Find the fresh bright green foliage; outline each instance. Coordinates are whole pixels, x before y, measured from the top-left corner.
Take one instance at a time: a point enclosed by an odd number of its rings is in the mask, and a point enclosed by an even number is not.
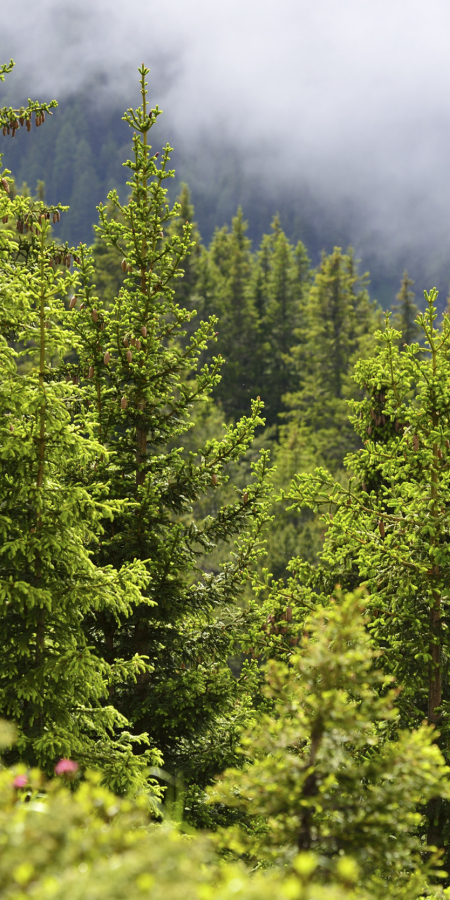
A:
[[[94,558],[99,566],[110,565],[117,569],[137,558],[144,564],[148,580],[144,599],[129,616],[118,621],[104,609],[86,624],[88,639],[107,662],[144,654],[152,667],[138,676],[137,684],[119,683],[110,698],[120,712],[130,717],[138,734],[145,730],[164,755],[165,767],[201,787],[232,757],[236,730],[252,702],[253,678],[235,680],[226,662],[236,643],[242,612],[238,604],[252,563],[260,556],[262,526],[267,516],[267,453],[256,462],[251,483],[233,491],[229,501],[201,521],[194,516],[194,506],[206,496],[213,498],[227,478],[226,467],[244,457],[260,419],[261,402],[254,401],[249,415],[188,454],[183,452],[183,437],[194,424],[193,409],[202,407],[219,380],[220,358],[199,369],[198,359],[215,335],[215,319],[201,321],[197,329],[185,334],[194,314],[177,304],[173,284],[191,247],[189,223],[174,228],[181,206],[169,207],[164,182],[174,174],[169,168],[170,146],[163,150],[161,163],[148,144],[148,133],[161,112],[147,107],[146,71],[141,67],[142,106],[135,112],[129,109],[124,117],[133,129],[133,159],[128,162],[131,196],[124,206],[114,191],[109,196],[109,208],[101,207],[98,240],[116,255],[116,268],[126,276],[117,297],[98,295],[95,286],[95,265],[84,246],[79,249],[82,286],[70,315],[80,361],[63,369],[80,378],[88,427],[110,454],[104,462],[101,453],[85,485],[91,491],[105,490],[123,511],[106,528]],[[207,557],[218,545],[232,542],[232,549],[220,571],[210,571]]]
[[[269,861],[288,862],[298,850],[318,853],[323,877],[327,881],[342,853],[351,854],[358,868],[360,883],[383,898],[390,884],[399,888],[421,870],[424,846],[419,836],[422,817],[417,807],[435,796],[449,796],[449,771],[434,739],[434,729],[424,724],[414,732],[400,732],[394,741],[385,740],[399,717],[393,704],[399,691],[389,688],[389,679],[374,668],[375,658],[363,614],[365,605],[361,595],[346,595],[311,613],[305,621],[299,653],[291,658],[289,667],[273,661],[267,667],[266,696],[273,706],[242,737],[242,752],[247,759],[244,769],[225,772],[210,799],[237,807],[255,819],[244,830],[228,829],[221,835],[226,847]]]
[[[378,334],[378,350],[372,359],[361,360],[356,367],[357,382],[367,391],[366,399],[355,404],[354,424],[365,444],[358,454],[350,455],[347,462],[355,474],[346,490],[334,483],[332,476],[320,469],[312,476],[297,476],[291,497],[296,505],[332,508],[333,517],[325,516],[329,526],[323,556],[325,580],[346,584],[367,581],[371,594],[370,606],[373,612],[372,635],[377,644],[384,649],[383,666],[404,688],[399,702],[404,722],[414,726],[426,716],[440,727],[442,752],[449,758],[448,709],[448,663],[449,505],[449,479],[448,448],[450,444],[450,320],[446,316],[441,330],[436,329],[436,290],[425,295],[427,310],[416,319],[423,337],[423,347],[413,343],[400,352],[398,348],[400,334],[388,326]],[[446,841],[448,812],[445,804],[429,807],[431,841]]]
[[[102,522],[124,507],[110,502],[102,485],[88,494],[82,483],[99,459],[106,460],[105,450],[91,437],[80,406],[79,388],[71,382],[61,381],[54,363],[72,349],[63,297],[76,280],[68,271],[70,250],[51,241],[49,219],[59,219],[61,210],[24,196],[10,199],[8,173],[3,174],[0,189],[0,217],[16,224],[16,237],[7,226],[0,233],[0,461],[0,638],[2,649],[0,684],[0,711],[19,725],[16,755],[51,772],[58,757],[72,755],[84,764],[101,766],[109,783],[120,789],[135,788],[143,779],[146,765],[161,758],[145,751],[140,759],[133,754],[133,744],[147,742],[130,736],[127,719],[105,701],[113,681],[135,680],[147,667],[137,656],[109,663],[95,656],[83,630],[83,620],[93,609],[123,620],[130,614],[148,577],[142,564],[132,562],[121,567],[95,566],[88,551],[102,536]]]
[[[169,821],[157,826],[149,820],[148,802],[143,794],[132,800],[119,798],[100,785],[98,776],[91,773],[73,790],[68,782],[70,775],[47,782],[37,769],[26,772],[23,766],[0,770],[0,894],[6,900],[52,900],[57,897],[66,900],[222,900],[346,900],[374,900],[373,895],[357,888],[358,868],[352,858],[342,856],[335,867],[334,877],[324,886],[318,876],[319,857],[311,853],[297,854],[290,869],[251,873],[242,864],[227,863],[217,857],[209,839],[197,835],[180,833]],[[423,887],[423,876],[418,872],[404,891],[392,893],[388,888],[383,897],[389,900],[416,900]],[[13,736],[9,727],[0,720],[0,744],[9,744]],[[445,897],[439,892],[432,897]]]
[[[319,471],[313,476],[298,476],[291,495],[294,502],[328,503],[336,507],[323,558],[344,574],[347,564],[356,564],[361,578],[367,580],[372,594],[371,605],[378,612],[372,630],[385,647],[384,662],[407,689],[413,717],[427,714],[432,722],[438,720],[442,702],[442,675],[446,668],[447,629],[443,627],[448,593],[448,512],[449,472],[447,458],[450,435],[449,359],[450,321],[446,316],[441,332],[436,329],[435,290],[426,295],[427,310],[417,318],[424,338],[425,350],[414,343],[401,352],[397,348],[399,333],[388,326],[378,334],[379,346],[375,357],[357,363],[356,378],[367,391],[367,398],[355,404],[354,424],[365,443],[364,448],[347,460],[355,473],[347,491],[333,483],[331,476]],[[375,472],[381,476],[378,489],[366,490]],[[374,396],[377,391],[378,408],[374,409]]]
[[[0,833],[2,844],[0,868],[0,888],[2,896],[11,900],[21,900],[29,896],[37,900],[63,897],[67,900],[179,900],[295,900],[343,900],[352,874],[351,867],[342,866],[341,882],[318,894],[308,889],[312,866],[308,857],[299,857],[299,875],[293,871],[287,879],[277,872],[251,876],[242,865],[223,864],[214,857],[213,848],[204,838],[182,836],[170,825],[157,826],[148,824],[144,801],[122,801],[99,786],[96,779],[90,778],[74,793],[62,784],[46,784],[47,797],[42,796],[42,784],[36,771],[30,777],[31,801],[25,804],[18,795],[27,793],[13,789],[14,772],[6,769],[0,776]]]
[[[4,107],[0,108],[0,128],[3,132],[3,136],[10,135],[14,138],[16,133],[21,127],[25,126],[28,132],[32,124],[32,115],[35,114],[35,125],[38,127],[44,123],[46,114],[53,115],[51,110],[58,106],[57,101],[53,100],[49,103],[42,103],[38,101],[33,101],[29,99],[26,107],[22,106],[16,110],[11,107]],[[5,75],[10,73],[15,65],[12,58],[9,63],[0,65],[0,81],[5,81]]]
[[[127,204],[113,191],[101,211],[95,246],[71,248],[52,239],[63,208],[45,205],[42,182],[35,200],[25,184],[19,195],[7,169],[0,178],[0,639],[3,651],[0,681],[0,713],[16,724],[0,726],[8,762],[21,760],[17,767],[0,771],[0,893],[7,898],[155,898],[329,900],[410,900],[447,895],[434,885],[444,876],[439,864],[448,841],[448,580],[449,318],[436,330],[435,292],[427,295],[428,311],[416,320],[411,284],[405,272],[395,320],[400,329],[380,331],[375,356],[371,340],[378,316],[351,254],[335,249],[312,274],[304,245],[291,246],[276,217],[257,254],[252,253],[241,210],[228,228],[218,229],[208,250],[201,246],[187,187],[172,209],[166,192],[171,148],[154,154],[147,138],[161,111],[147,105],[146,67],[140,67],[142,105],[123,116],[134,132]],[[98,185],[88,143],[81,135],[71,154],[57,147],[57,181],[77,196],[72,220],[80,231]],[[289,497],[293,507],[278,514],[269,539],[269,571],[250,575],[261,555],[269,505],[267,442],[279,440],[277,490],[296,475]],[[38,127],[55,104],[30,103],[25,110],[0,110],[6,136],[35,116]],[[83,782],[46,781],[35,766],[50,774],[60,756],[79,760]],[[221,860],[211,842],[167,821],[170,816],[216,830]],[[155,777],[169,786],[155,826]],[[263,432],[259,394],[267,401],[271,428]],[[339,591],[367,581],[371,594]],[[319,567],[312,564],[326,527],[327,535]],[[421,330],[425,346],[402,347]],[[347,420],[348,400],[354,399],[353,433]],[[54,771],[74,768],[66,758]],[[263,660],[268,678],[261,693]],[[231,424],[222,430],[222,408]]]

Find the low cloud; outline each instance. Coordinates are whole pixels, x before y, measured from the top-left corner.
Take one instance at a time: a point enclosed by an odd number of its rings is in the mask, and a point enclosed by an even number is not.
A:
[[[143,59],[151,68],[150,82],[152,101],[164,107],[167,131],[191,154],[226,146],[239,156],[243,177],[257,179],[270,197],[303,190],[313,197],[317,211],[346,233],[371,267],[414,266],[422,278],[450,279],[449,243],[450,221],[450,57],[448,50],[450,7],[446,0],[339,0],[226,0],[138,0],[126,2],[29,0],[14,4],[8,0],[2,7],[2,58],[14,57],[18,65],[8,88],[51,94],[59,99],[89,85],[95,102],[129,105],[138,101],[136,67]]]

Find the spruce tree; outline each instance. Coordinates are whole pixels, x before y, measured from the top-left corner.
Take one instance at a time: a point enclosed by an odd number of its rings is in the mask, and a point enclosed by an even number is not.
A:
[[[355,391],[351,377],[353,365],[358,357],[366,351],[377,322],[376,307],[370,300],[366,287],[366,276],[360,277],[351,249],[346,255],[338,247],[330,255],[324,254],[307,298],[304,320],[304,338],[292,352],[298,368],[301,385],[299,390],[288,395],[286,401],[291,408],[290,425],[285,434],[284,443],[292,444],[295,439],[306,442],[314,453],[335,471],[341,467],[345,454],[355,443],[355,436],[348,420],[347,401]]]
[[[262,358],[258,375],[258,387],[267,409],[267,421],[269,425],[278,424],[280,412],[284,409],[283,398],[288,392],[292,393],[299,385],[299,374],[294,365],[290,352],[294,344],[301,341],[303,332],[304,299],[310,282],[309,261],[304,247],[300,242],[294,250],[281,228],[279,220],[276,216],[272,224],[272,234],[264,236],[258,253],[254,278],[254,302],[259,314],[259,353]]]
[[[183,235],[183,229],[186,224],[190,224],[191,251],[183,260],[183,264],[180,268],[180,277],[175,280],[173,286],[175,293],[175,297],[180,306],[189,310],[196,308],[197,293],[196,289],[198,277],[199,261],[203,250],[199,231],[195,219],[195,213],[188,185],[183,182],[178,198],[179,208],[178,215],[172,222],[169,229],[169,234],[177,234],[181,239]],[[201,309],[196,311],[202,313]]]
[[[290,356],[293,387],[299,387],[283,397],[289,411],[282,414],[279,430],[279,443],[274,452],[276,467],[274,486],[281,492],[285,491],[298,472],[312,472],[317,465],[326,464],[335,474],[341,473],[345,454],[360,443],[349,421],[348,399],[357,392],[352,377],[353,367],[359,355],[370,351],[370,343],[378,318],[376,307],[370,300],[365,286],[366,278],[360,278],[351,250],[346,255],[338,247],[329,255],[324,254],[313,281],[302,302],[301,325],[294,331]],[[321,548],[325,529],[322,522],[310,509],[280,506],[275,511],[277,524],[276,535],[268,538],[268,566],[276,578],[287,578],[286,567],[290,559],[299,556],[313,565]],[[303,283],[307,285],[309,273],[304,249],[299,244],[296,261]]]
[[[0,486],[0,639],[3,651],[0,684],[0,712],[18,726],[18,743],[13,753],[31,765],[39,764],[49,773],[60,757],[73,756],[82,766],[101,767],[110,785],[125,791],[145,784],[145,766],[160,757],[145,751],[146,738],[131,737],[126,718],[107,702],[108,692],[116,678],[134,680],[147,667],[142,659],[116,660],[113,666],[95,655],[82,626],[88,613],[106,611],[109,616],[125,618],[141,596],[139,588],[145,586],[147,576],[141,563],[115,568],[94,566],[89,549],[101,539],[103,521],[119,510],[120,504],[110,502],[101,485],[95,495],[86,491],[82,483],[98,458],[107,454],[94,439],[84,418],[79,386],[61,377],[58,363],[72,349],[64,301],[67,290],[77,283],[69,271],[71,249],[52,240],[49,220],[60,221],[61,208],[18,195],[11,200],[9,171],[4,170],[0,181],[0,215],[4,226],[0,234],[0,400],[1,463]],[[6,135],[35,116],[39,126],[52,105],[30,104],[25,111],[0,110]],[[133,746],[141,743],[142,757],[135,756]]]
[[[124,504],[123,513],[106,527],[100,549],[94,549],[95,563],[116,568],[136,558],[143,562],[149,579],[144,598],[129,618],[119,622],[105,610],[92,618],[87,638],[111,664],[118,656],[130,659],[137,653],[148,658],[151,669],[139,675],[137,686],[118,683],[111,698],[118,710],[130,717],[137,733],[148,732],[152,743],[163,751],[166,770],[181,773],[188,782],[203,786],[233,753],[235,733],[250,701],[249,680],[233,677],[226,661],[235,644],[242,612],[238,604],[251,562],[259,553],[259,537],[265,515],[266,456],[260,458],[251,484],[234,492],[233,500],[202,521],[195,517],[196,504],[208,494],[212,496],[227,479],[226,467],[244,455],[261,420],[257,401],[249,417],[226,429],[222,438],[210,440],[196,452],[183,453],[183,436],[193,424],[192,409],[204,403],[219,380],[220,358],[199,370],[197,361],[215,334],[216,320],[203,321],[189,338],[185,334],[194,314],[175,302],[173,283],[190,248],[191,225],[184,223],[180,233],[171,226],[181,210],[178,204],[169,208],[164,182],[174,174],[169,169],[170,146],[164,147],[160,164],[148,141],[148,134],[160,114],[158,107],[148,108],[146,82],[147,68],[140,67],[142,104],[138,110],[128,110],[124,117],[133,130],[133,158],[128,161],[130,200],[123,206],[114,190],[107,198],[114,215],[101,205],[97,239],[116,251],[117,265],[125,274],[124,286],[112,303],[105,303],[95,289],[95,268],[85,247],[79,248],[82,287],[71,316],[80,351],[78,372],[89,407],[88,421],[98,441],[109,450],[109,462],[99,456],[88,490],[108,489],[111,500]],[[219,544],[237,541],[226,563],[218,572],[196,564]],[[243,243],[239,254],[247,255],[242,222],[231,240]]]
[[[235,419],[248,413],[251,401],[259,392],[255,388],[259,363],[258,352],[258,318],[251,289],[251,279],[253,268],[250,240],[246,236],[247,226],[240,208],[232,221],[231,231],[227,226],[216,230],[207,254],[206,271],[201,271],[197,291],[200,295],[201,286],[207,291],[202,301],[202,313],[217,316],[218,341],[217,348],[225,360],[223,376],[215,389],[214,395],[220,402],[228,419]]]
[[[365,446],[347,458],[347,466],[354,474],[346,489],[334,483],[332,476],[320,469],[313,475],[299,475],[290,496],[295,504],[330,510],[333,516],[325,515],[328,530],[317,584],[368,582],[373,620],[371,627],[374,642],[383,649],[382,665],[404,687],[398,701],[404,723],[415,726],[425,717],[441,731],[439,742],[446,758],[450,759],[447,719],[450,699],[448,680],[449,656],[447,620],[449,565],[448,449],[450,445],[449,351],[450,319],[445,315],[442,329],[437,329],[436,290],[425,293],[426,311],[416,321],[423,337],[423,347],[416,342],[399,351],[400,332],[388,327],[378,334],[378,347],[373,357],[358,363],[355,377],[367,396],[355,404],[354,426]],[[433,804],[428,809],[430,843],[448,841],[450,817],[447,803]]]
[[[376,667],[378,653],[374,652],[363,615],[366,602],[360,594],[343,596],[339,593],[305,617],[300,647],[288,657],[289,665],[271,660],[266,669],[266,710],[243,735],[241,751],[245,761],[244,767],[227,771],[218,781],[209,802],[229,804],[248,814],[244,829],[234,826],[221,834],[224,846],[247,854],[253,863],[290,863],[298,851],[313,853],[317,861],[317,875],[327,882],[343,854],[352,855],[358,884],[384,899],[390,889],[400,898],[420,871],[423,879],[427,870],[422,817],[417,807],[425,802],[450,795],[449,770],[435,741],[434,729],[424,723],[414,731],[398,731],[393,741],[385,739],[399,723],[399,714],[394,705],[399,693]],[[284,631],[289,634],[298,633],[299,624],[288,615]]]
[[[400,350],[406,344],[411,344],[419,339],[421,334],[420,329],[416,322],[419,311],[414,299],[415,295],[411,289],[414,283],[409,277],[406,269],[403,274],[401,286],[400,290],[396,298],[396,302],[393,306],[393,313],[392,326],[401,333],[400,344]]]

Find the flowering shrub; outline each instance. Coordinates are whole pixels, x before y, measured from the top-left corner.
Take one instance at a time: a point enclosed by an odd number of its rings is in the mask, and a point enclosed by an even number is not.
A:
[[[133,801],[117,797],[99,784],[100,776],[91,774],[73,792],[60,777],[46,783],[38,769],[27,772],[4,769],[0,774],[0,893],[2,900],[60,900],[179,900],[313,900],[343,900],[354,876],[350,860],[346,870],[342,865],[341,883],[311,892],[308,886],[316,864],[314,858],[307,855],[298,858],[296,865],[287,875],[277,871],[251,876],[242,864],[223,863],[215,855],[211,842],[204,837],[182,834],[169,823],[155,824],[148,816],[148,799],[144,794]],[[365,895],[357,894],[358,900],[368,900]]]
[[[62,759],[55,765],[55,774],[59,776],[66,774],[75,774],[79,768],[78,763],[72,760],[68,759]]]

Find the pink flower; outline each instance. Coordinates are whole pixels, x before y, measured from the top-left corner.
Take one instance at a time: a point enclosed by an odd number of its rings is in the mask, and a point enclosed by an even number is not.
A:
[[[72,760],[68,759],[62,759],[55,765],[55,774],[59,776],[65,774],[74,773],[79,769],[78,763]]]
[[[13,787],[16,788],[22,788],[26,786],[28,782],[26,775],[17,775],[14,779],[13,783]]]

